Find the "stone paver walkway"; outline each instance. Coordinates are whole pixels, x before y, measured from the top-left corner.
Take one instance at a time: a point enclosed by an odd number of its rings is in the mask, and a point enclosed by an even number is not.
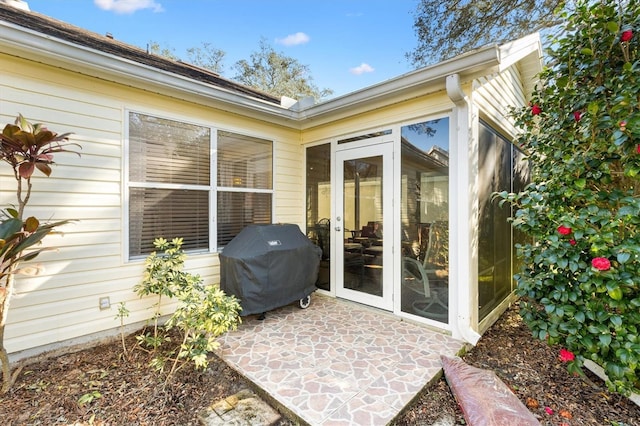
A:
[[[246,317],[238,330],[221,336],[218,356],[264,391],[265,395],[288,410],[302,421],[314,426],[363,425],[386,425],[441,371],[440,355],[456,356],[463,348],[465,343],[424,327],[404,321],[386,313],[330,297],[314,294],[309,308],[302,310],[296,304],[268,312],[265,321],[258,321],[255,316]]]

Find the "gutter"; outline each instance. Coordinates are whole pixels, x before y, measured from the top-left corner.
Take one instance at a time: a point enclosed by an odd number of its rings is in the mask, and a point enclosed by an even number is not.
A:
[[[467,79],[480,72],[485,74],[498,69],[500,62],[500,48],[496,45],[490,45],[431,66],[416,70],[346,95],[313,105],[303,101],[297,102],[288,108],[253,98],[210,84],[197,81],[111,54],[82,46],[4,21],[0,21],[1,45],[4,51],[23,58],[83,73],[95,77],[206,105],[224,109],[231,112],[301,130],[353,115],[377,101],[388,105],[403,99],[409,99],[445,89],[445,76],[455,73]]]
[[[452,113],[455,130],[454,144],[450,147],[452,158],[462,164],[466,164],[466,167],[460,167],[458,172],[452,178],[450,194],[456,200],[449,204],[456,206],[452,223],[468,224],[468,228],[460,227],[450,231],[450,245],[456,256],[450,257],[450,269],[457,272],[453,281],[458,283],[457,287],[452,288],[453,294],[451,299],[461,302],[453,305],[457,310],[450,313],[450,323],[454,325],[452,332],[454,337],[460,337],[471,344],[476,345],[481,336],[473,327],[477,322],[478,291],[477,286],[477,279],[474,280],[469,268],[458,267],[458,264],[465,265],[471,265],[474,258],[471,236],[476,234],[474,228],[475,222],[471,220],[471,203],[473,198],[471,194],[470,166],[468,147],[472,136],[470,122],[470,103],[461,86],[460,77],[457,73],[446,76],[446,86],[447,94],[455,106]]]
[[[298,120],[298,113],[268,102],[251,98],[217,86],[197,81],[111,54],[103,52],[40,33],[5,21],[0,21],[0,28],[2,52],[7,52],[19,57],[71,70],[95,77],[167,95],[184,100],[194,101],[193,95],[199,103],[220,107],[221,102],[224,110],[246,115],[248,110],[264,119],[290,127],[296,127],[294,123]]]

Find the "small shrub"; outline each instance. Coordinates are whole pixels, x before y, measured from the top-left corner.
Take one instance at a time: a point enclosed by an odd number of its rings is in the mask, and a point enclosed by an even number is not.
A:
[[[208,355],[220,345],[215,338],[229,330],[235,329],[240,322],[240,304],[235,297],[227,295],[217,287],[205,285],[199,276],[183,271],[184,261],[186,256],[182,248],[182,238],[177,238],[170,241],[159,238],[154,241],[154,245],[162,254],[154,252],[147,257],[143,282],[135,288],[139,295],[157,295],[158,299],[154,307],[154,335],[144,334],[137,337],[141,343],[151,347],[156,353],[150,364],[159,371],[164,371],[170,364],[165,383],[169,382],[177,370],[192,362],[196,369],[205,369],[208,364]],[[163,327],[159,327],[158,322],[160,315],[160,304],[162,295],[177,299],[179,303],[177,308],[167,321]],[[179,331],[181,340],[177,350],[163,352],[160,347],[169,340],[167,333],[174,328]]]

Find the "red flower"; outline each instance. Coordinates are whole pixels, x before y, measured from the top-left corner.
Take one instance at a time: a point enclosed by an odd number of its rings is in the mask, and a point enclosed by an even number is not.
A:
[[[640,144],[638,144],[636,148],[636,151],[639,155],[640,153]]]
[[[577,243],[575,239],[570,239],[569,241],[570,245],[575,246]]]
[[[574,360],[575,359],[575,355],[570,351],[566,349],[562,348],[560,351],[559,355],[562,362],[569,362]]]
[[[539,105],[535,104],[531,107],[532,116],[533,115],[539,115],[542,111],[541,107]]]
[[[610,269],[611,265],[610,260],[604,257],[595,257],[597,258],[592,259],[592,266],[597,269],[601,271],[606,271]]]
[[[631,29],[629,29],[622,32],[620,39],[621,42],[629,42],[632,38],[633,37],[633,33]]]
[[[560,225],[557,229],[557,232],[562,235],[569,235],[572,231],[573,230],[569,227],[565,227],[564,225]]]
[[[626,129],[627,122],[625,121],[620,121],[619,124],[620,130],[624,132]]]
[[[580,111],[576,111],[572,113],[576,122],[579,122],[581,118],[582,114],[582,112]]]

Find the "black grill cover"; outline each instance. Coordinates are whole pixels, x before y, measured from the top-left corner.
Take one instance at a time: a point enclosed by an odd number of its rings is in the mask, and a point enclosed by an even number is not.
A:
[[[245,228],[225,246],[220,256],[220,287],[226,294],[236,296],[240,301],[242,309],[241,316],[266,312],[304,298],[315,290],[322,250],[311,242],[295,224],[274,224],[272,225],[250,225]]]

